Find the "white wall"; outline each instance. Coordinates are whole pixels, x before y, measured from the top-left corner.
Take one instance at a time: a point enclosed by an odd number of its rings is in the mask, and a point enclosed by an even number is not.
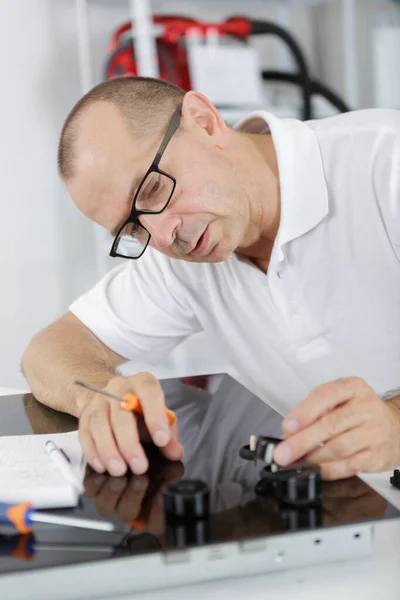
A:
[[[53,1],[30,1],[0,2],[0,54],[1,76],[0,119],[0,218],[2,229],[0,240],[0,270],[2,283],[0,301],[0,379],[4,385],[16,385],[19,379],[18,366],[22,350],[34,332],[62,313],[78,249],[91,246],[82,242],[85,235],[91,235],[91,228],[75,215],[65,196],[57,177],[55,163],[57,135],[63,116],[69,105],[79,94],[76,72],[76,62],[71,64],[70,53],[63,51],[57,35],[69,24],[60,22]],[[68,274],[64,269],[67,253],[71,256],[71,270]],[[90,265],[85,273],[80,272],[81,282],[90,276]],[[74,228],[69,239],[68,224]],[[74,285],[79,287],[79,274]]]
[[[23,350],[34,333],[64,313],[72,299],[96,282],[96,254],[93,227],[74,207],[58,178],[56,170],[56,151],[59,132],[66,114],[80,95],[74,0],[1,0],[0,5],[0,51],[1,81],[0,104],[0,216],[2,231],[0,238],[0,272],[2,281],[0,300],[0,385],[17,386],[23,381],[18,367]],[[340,34],[340,12],[333,5],[312,13],[297,8],[290,16],[289,26],[303,44],[313,69],[340,91],[344,90]],[[95,83],[100,80],[105,49],[111,31],[128,16],[127,3],[89,0]],[[217,6],[217,2],[165,2],[164,8],[204,19],[216,19],[236,13],[271,18],[275,13],[260,2],[229,2],[225,0]],[[265,42],[264,65],[273,67],[285,51],[271,39]],[[193,350],[190,368],[200,370],[200,362],[210,358],[209,349],[204,345]],[[368,68],[361,75],[362,105],[369,105],[371,92]],[[321,48],[315,53],[314,19],[318,19]],[[177,355],[182,361],[184,351],[178,348]],[[223,362],[217,351],[214,358]],[[367,64],[365,52],[361,64]],[[363,48],[369,46],[362,38]]]

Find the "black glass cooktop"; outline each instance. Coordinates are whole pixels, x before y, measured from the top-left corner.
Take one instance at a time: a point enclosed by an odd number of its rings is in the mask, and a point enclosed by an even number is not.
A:
[[[399,512],[378,494],[358,478],[334,482],[322,482],[320,501],[299,508],[276,502],[266,493],[260,495],[260,473],[264,464],[241,459],[239,449],[248,443],[250,433],[280,437],[281,417],[228,375],[209,376],[205,389],[174,379],[162,381],[168,406],[177,412],[181,439],[185,450],[183,462],[166,462],[154,446],[147,446],[151,467],[146,475],[114,478],[87,470],[85,478],[85,491],[78,508],[53,511],[59,513],[111,521],[118,525],[118,531],[108,533],[42,525],[33,535],[24,536],[4,531],[0,536],[0,573],[5,573],[151,553],[217,543],[246,540],[313,529],[317,532],[334,526],[399,517]],[[57,433],[75,430],[78,422],[68,415],[54,411],[40,404],[31,394],[0,397],[0,435]],[[201,514],[195,519],[183,520],[172,518],[165,511],[163,491],[169,485],[184,479],[197,480],[209,489],[208,513]]]

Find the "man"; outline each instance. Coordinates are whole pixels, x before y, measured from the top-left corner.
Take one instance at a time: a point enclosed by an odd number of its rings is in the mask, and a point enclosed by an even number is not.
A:
[[[120,78],[100,84],[79,101],[65,122],[59,145],[59,169],[69,192],[80,211],[115,234],[111,254],[129,258],[71,306],[68,313],[33,338],[23,357],[23,370],[34,394],[46,404],[80,417],[80,438],[88,461],[95,470],[122,476],[128,465],[135,474],[147,471],[147,459],[140,443],[149,435],[169,459],[178,460],[183,455],[176,426],[169,428],[160,383],[148,373],[119,378],[115,369],[126,360],[157,361],[190,334],[203,329],[218,337],[241,382],[284,416],[284,441],[274,450],[276,463],[283,465],[301,458],[321,464],[325,479],[345,478],[359,471],[381,471],[400,464],[400,335],[400,229],[398,219],[400,200],[400,112],[369,109],[309,123],[279,119],[266,112],[257,112],[230,130],[214,107],[201,93],[185,92],[165,82],[143,78]],[[78,378],[121,394],[132,390],[140,398],[144,411],[143,421],[121,410],[116,402],[73,386]]]

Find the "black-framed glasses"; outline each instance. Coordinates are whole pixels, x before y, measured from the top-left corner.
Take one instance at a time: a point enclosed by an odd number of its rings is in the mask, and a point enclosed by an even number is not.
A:
[[[145,252],[150,240],[150,234],[140,222],[139,216],[149,214],[158,214],[164,211],[168,205],[172,197],[176,184],[175,178],[161,170],[158,165],[165,150],[170,140],[180,125],[181,106],[179,106],[173,114],[170,124],[151,165],[142,180],[133,199],[131,213],[117,232],[109,256],[133,259],[138,259]]]

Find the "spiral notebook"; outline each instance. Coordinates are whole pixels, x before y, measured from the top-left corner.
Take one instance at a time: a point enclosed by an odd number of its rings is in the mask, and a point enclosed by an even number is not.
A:
[[[73,507],[77,505],[79,500],[79,494],[73,485],[68,481],[54,464],[45,450],[45,443],[50,439],[67,454],[74,472],[80,481],[83,481],[84,473],[86,465],[77,432],[70,433],[35,435],[9,436],[0,437],[0,502],[15,503],[30,501],[35,508],[52,508]]]

